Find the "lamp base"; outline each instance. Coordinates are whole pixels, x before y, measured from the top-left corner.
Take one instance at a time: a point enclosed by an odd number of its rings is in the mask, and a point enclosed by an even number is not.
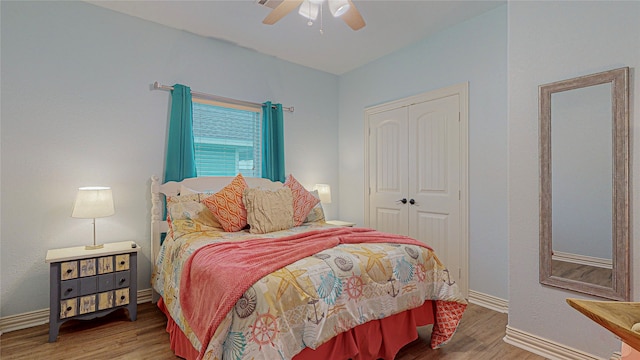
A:
[[[85,246],[85,250],[94,250],[103,248],[104,246],[103,244],[100,244],[96,245],[87,245]]]

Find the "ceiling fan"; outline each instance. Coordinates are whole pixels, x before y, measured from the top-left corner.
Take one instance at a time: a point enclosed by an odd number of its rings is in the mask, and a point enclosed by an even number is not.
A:
[[[325,0],[282,0],[268,15],[263,21],[264,24],[272,25],[288,14],[299,6],[299,14],[307,18],[313,22],[317,17]],[[340,17],[350,27],[354,30],[359,30],[365,26],[364,20],[359,12],[351,0],[327,0],[331,14],[335,17]]]

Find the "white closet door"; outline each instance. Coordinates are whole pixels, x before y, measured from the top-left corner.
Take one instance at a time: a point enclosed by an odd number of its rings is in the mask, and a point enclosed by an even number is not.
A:
[[[365,225],[381,231],[411,236],[431,246],[444,265],[448,268],[451,282],[457,282],[465,297],[468,290],[468,157],[468,84],[464,83],[369,108],[365,112],[365,129],[368,133],[366,144],[366,169],[365,188],[368,192],[365,196]]]
[[[374,114],[369,117],[369,187],[370,191],[369,198],[369,226],[380,231],[404,235],[408,235],[408,206],[399,200],[403,199],[407,201],[408,187],[407,177],[408,167],[408,155],[407,136],[408,132],[407,121],[408,112],[406,106],[391,110]]]
[[[461,242],[460,171],[460,142],[459,95],[453,95],[416,104],[409,107],[409,135],[408,144],[409,168],[408,177],[410,201],[408,205],[409,211],[408,223],[410,236],[424,242],[433,248],[440,259],[450,270],[451,281],[458,281],[461,267]]]

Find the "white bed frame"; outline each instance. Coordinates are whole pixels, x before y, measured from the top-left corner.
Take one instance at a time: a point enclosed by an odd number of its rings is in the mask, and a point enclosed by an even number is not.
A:
[[[167,221],[162,219],[164,203],[163,202],[166,196],[174,196],[179,194],[182,184],[190,189],[197,191],[218,191],[231,182],[235,177],[205,177],[187,178],[180,182],[172,182],[160,183],[159,177],[155,175],[151,177],[151,200],[152,204],[151,211],[151,244],[152,266],[154,266],[161,246],[161,235],[169,230]],[[260,178],[245,177],[248,186],[252,188],[260,187],[267,189],[278,189],[284,185],[280,182],[273,182],[268,179]]]

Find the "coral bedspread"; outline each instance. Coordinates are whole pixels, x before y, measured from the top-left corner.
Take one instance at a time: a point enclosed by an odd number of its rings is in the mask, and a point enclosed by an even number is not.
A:
[[[437,347],[447,342],[453,334],[466,305],[455,284],[444,281],[446,270],[431,250],[422,243],[406,237],[382,233],[370,229],[300,227],[259,239],[255,235],[232,233],[190,233],[164,243],[154,276],[154,287],[163,297],[168,312],[196,349],[200,349],[199,358],[211,359],[272,358],[290,358],[307,347],[314,349],[336,335],[374,319],[379,319],[421,306],[425,300],[436,300],[435,322],[432,335],[432,347]]]

